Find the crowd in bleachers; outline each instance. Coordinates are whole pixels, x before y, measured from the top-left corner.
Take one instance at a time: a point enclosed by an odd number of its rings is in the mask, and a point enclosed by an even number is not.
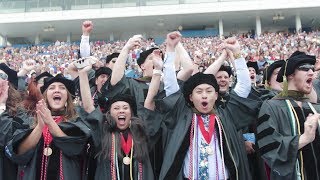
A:
[[[215,180],[320,180],[320,136],[319,132],[320,106],[320,82],[316,72],[320,70],[320,41],[318,32],[290,34],[286,33],[265,33],[256,37],[251,34],[240,34],[233,37],[203,37],[185,38],[177,31],[168,33],[163,44],[156,44],[153,39],[135,35],[126,41],[107,42],[103,41],[90,41],[90,36],[93,32],[93,25],[90,20],[82,23],[82,33],[80,45],[57,41],[52,45],[15,48],[7,47],[0,49],[0,179],[19,180],[147,180]]]
[[[320,41],[320,32],[316,31],[316,32],[292,34],[280,32],[281,33],[264,33],[258,37],[255,37],[250,34],[243,34],[237,35],[241,48],[243,57],[248,61],[257,61],[260,69],[263,70],[265,62],[269,64],[276,60],[284,60],[288,58],[290,54],[298,50],[311,55],[320,56],[320,51],[319,47]],[[32,59],[38,62],[39,64],[38,72],[47,71],[56,74],[64,71],[71,62],[79,58],[79,44],[68,43],[56,41],[50,45],[42,46],[33,45],[35,46],[20,48],[6,47],[0,49],[0,60],[9,64],[9,66],[16,70],[22,67],[22,62],[25,60]],[[201,59],[201,62],[197,62],[206,68],[211,64],[220,56],[219,46],[223,41],[224,38],[214,37],[196,37],[192,38],[183,38],[182,41],[183,45],[187,50],[192,59]],[[90,42],[91,55],[101,59],[115,52],[120,52],[126,41],[116,41],[112,42],[102,41]],[[142,45],[142,49],[136,49],[131,52],[128,61],[128,67],[132,67],[136,68],[138,73],[139,66],[137,66],[136,61],[143,48],[149,48],[157,46],[161,49],[165,49],[165,42],[161,44],[155,44],[152,38],[147,38]],[[193,58],[197,56],[200,58]]]

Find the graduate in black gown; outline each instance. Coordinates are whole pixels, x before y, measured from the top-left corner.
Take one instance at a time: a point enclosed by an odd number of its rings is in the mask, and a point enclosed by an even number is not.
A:
[[[164,161],[161,170],[160,179],[231,179],[251,179],[243,144],[240,140],[238,130],[249,124],[255,117],[258,109],[257,108],[260,102],[253,101],[249,99],[239,97],[235,92],[230,93],[231,97],[225,108],[219,107],[215,108],[215,102],[218,97],[219,87],[215,78],[212,74],[207,74],[197,73],[185,82],[183,86],[183,93],[178,92],[157,102],[156,104],[164,107],[161,109],[170,110],[166,116],[172,120],[171,122],[165,119],[168,130],[168,136],[165,148]],[[232,53],[238,55],[240,47],[235,39],[226,40],[234,52]]]
[[[6,65],[3,62],[0,66],[0,133],[0,180],[12,180],[16,179],[17,173],[17,166],[5,156],[5,147],[8,142],[12,139],[12,136],[16,128],[19,128],[23,123],[23,112],[19,108],[22,98],[20,94],[16,89],[18,83],[17,72],[11,69]]]
[[[159,86],[155,87],[153,81],[156,80],[160,81],[161,74],[162,64],[157,62],[162,62],[159,50],[158,54],[154,56],[154,67],[157,71],[153,75],[145,105],[148,109],[140,109],[140,112],[144,112],[143,120],[137,117],[137,106],[133,97],[125,94],[119,94],[109,100],[109,106],[106,114],[102,114],[99,108],[95,108],[91,99],[90,96],[87,74],[91,67],[89,66],[79,71],[79,76],[83,105],[86,112],[90,113],[87,117],[86,121],[90,124],[92,131],[92,135],[96,154],[95,159],[96,163],[95,168],[90,168],[90,170],[94,170],[94,177],[89,177],[96,180],[105,179],[110,179],[114,180],[118,179],[125,180],[139,180],[146,179],[150,180],[154,179],[154,176],[149,157],[149,151],[155,142],[153,139],[160,127],[161,121],[152,110],[154,110],[155,106],[153,102],[153,98],[157,93]]]
[[[285,62],[284,60],[277,60],[271,64],[266,68],[265,69],[263,75],[263,81],[265,89],[267,89],[271,91],[276,95],[280,92],[281,92],[283,87],[281,82],[276,81],[278,73],[279,73],[280,69]]]
[[[73,104],[74,88],[72,81],[68,80],[61,75],[58,75],[54,77],[45,79],[44,84],[41,88],[44,99],[38,102],[36,108],[36,116],[30,127],[19,128],[15,131],[12,139],[6,147],[6,155],[15,163],[19,165],[18,174],[18,179],[35,180],[61,180],[82,179],[83,175],[81,163],[88,139],[90,134],[89,129],[76,114]]]
[[[319,105],[310,103],[310,100],[305,96],[311,92],[314,73],[314,69],[315,57],[307,55],[303,52],[295,51],[290,57],[282,66],[277,77],[277,82],[283,82],[283,88],[282,92],[272,99],[265,101],[262,106],[259,114],[259,118],[257,130],[257,139],[260,152],[267,165],[271,168],[270,175],[270,180],[282,180],[286,179],[295,180],[302,179],[315,180],[320,178],[320,156],[320,142],[318,125],[319,113]]]
[[[139,46],[142,40],[142,36],[136,35],[131,38],[128,41],[120,53],[120,54],[113,67],[109,88],[107,93],[108,99],[110,99],[118,94],[129,94],[134,97],[137,103],[138,109],[137,114],[141,117],[145,115],[143,111],[140,112],[140,108],[142,108],[148,92],[149,84],[151,81],[154,69],[152,60],[154,59],[153,51],[160,48],[152,48],[144,51],[140,53],[140,56],[137,60],[137,62],[140,67],[142,71],[142,78],[127,78],[125,75],[125,66],[129,52],[136,47]],[[161,55],[164,62],[163,75],[163,81],[160,85],[160,90],[164,89],[167,96],[175,92],[179,89],[178,82],[174,66],[173,66],[176,56],[175,49],[180,41],[182,35],[178,32],[172,32],[167,35],[166,42],[167,42],[165,56],[161,51]],[[162,147],[162,135],[157,141],[154,151],[150,152],[151,163],[154,170],[155,177],[157,178],[160,171],[161,166],[162,162],[162,157],[157,154],[163,154]],[[185,74],[185,72],[192,72],[192,67],[184,67],[178,74]],[[163,127],[162,130],[166,130]]]

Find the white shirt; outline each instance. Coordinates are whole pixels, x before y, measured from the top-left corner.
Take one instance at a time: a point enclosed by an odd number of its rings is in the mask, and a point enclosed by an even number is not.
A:
[[[237,78],[237,82],[234,88],[234,90],[238,96],[242,97],[243,98],[247,98],[251,90],[251,85],[250,87],[251,82],[249,74],[249,71],[244,58],[240,58],[234,61],[234,63],[235,65]]]
[[[229,178],[229,174],[227,169],[226,166],[224,170],[225,174],[225,178],[222,170],[222,161],[219,142],[218,137],[216,134],[218,131],[216,127],[216,133],[213,134],[210,144],[210,146],[213,150],[213,154],[212,155],[208,155],[208,159],[209,163],[208,166],[209,172],[209,180],[215,180],[216,178],[216,159],[217,157],[218,167],[219,179],[224,180],[222,179],[227,179]],[[196,131],[194,134],[197,135],[197,145],[198,149],[193,149],[193,153],[194,155],[193,159],[194,169],[193,168],[194,175],[194,179],[196,180],[199,175],[196,174],[199,172],[198,167],[200,163],[196,161],[200,161],[200,153],[201,141],[205,142],[204,138],[200,130],[199,126],[197,126]],[[189,176],[190,153],[189,149],[184,160],[183,169],[183,174],[185,178],[188,178]],[[215,140],[214,136],[215,137],[217,138]]]

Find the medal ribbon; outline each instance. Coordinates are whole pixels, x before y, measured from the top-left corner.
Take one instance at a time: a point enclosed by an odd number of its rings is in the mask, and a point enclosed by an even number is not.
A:
[[[44,151],[46,147],[50,147],[49,146],[52,141],[52,137],[51,133],[50,133],[47,125],[45,125],[42,132],[44,139],[43,149]],[[40,180],[46,180],[47,178],[47,170],[48,156],[45,156],[43,153],[42,157],[41,166],[41,171]],[[62,157],[62,153],[60,150],[60,163],[59,172],[60,178],[58,179],[63,180],[64,178],[63,174]],[[64,116],[59,116],[54,118],[53,118],[56,123],[60,123],[62,121],[63,117]]]
[[[49,145],[52,141],[52,136],[50,132],[49,134],[49,130],[47,125],[45,125],[42,132],[44,139],[44,143],[45,145]],[[54,120],[57,124],[61,122],[63,118],[63,116],[59,116],[52,119],[54,119]]]
[[[128,133],[128,135],[127,142],[123,136],[122,132],[120,135],[121,141],[121,148],[125,154],[127,156],[128,156],[132,146],[133,142],[132,137],[130,133]]]
[[[215,125],[215,115],[213,114],[211,114],[209,119],[210,123],[209,121],[209,127],[208,131],[205,130],[204,123],[202,118],[201,115],[197,115],[198,122],[200,130],[204,138],[208,145],[209,144],[210,144],[214,131]]]

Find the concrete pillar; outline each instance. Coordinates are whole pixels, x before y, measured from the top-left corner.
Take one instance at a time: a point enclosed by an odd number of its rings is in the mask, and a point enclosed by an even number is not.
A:
[[[35,38],[35,42],[36,46],[38,44],[40,44],[40,35],[38,33]]]
[[[114,41],[114,35],[112,31],[109,37],[109,40],[112,41]]]
[[[295,18],[296,32],[297,34],[301,29],[302,31],[302,25],[301,21],[300,14],[297,14]]]
[[[4,36],[0,35],[0,47],[6,47],[7,45],[7,36]]]
[[[221,17],[219,20],[219,35],[221,39],[224,33],[223,26],[223,22]]]
[[[256,16],[256,35],[259,36],[261,35],[261,21],[260,16]]]
[[[70,31],[67,36],[67,43],[71,43],[71,41],[72,33]]]

